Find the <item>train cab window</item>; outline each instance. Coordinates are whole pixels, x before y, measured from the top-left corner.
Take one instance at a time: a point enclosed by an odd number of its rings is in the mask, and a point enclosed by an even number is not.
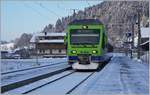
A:
[[[75,45],[82,44],[99,44],[100,34],[100,30],[98,29],[75,29],[71,30],[70,34],[71,32],[70,37],[70,43],[73,44],[77,44]]]

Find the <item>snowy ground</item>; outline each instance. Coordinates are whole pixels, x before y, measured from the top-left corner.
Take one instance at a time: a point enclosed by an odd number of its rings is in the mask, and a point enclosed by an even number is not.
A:
[[[39,59],[38,60],[36,59],[1,59],[1,72],[6,72],[18,70],[24,69],[28,68],[41,66],[50,64],[54,64],[60,62],[66,62],[67,60],[67,58],[43,58]],[[38,65],[37,63],[38,61]]]
[[[1,78],[1,85],[5,85],[16,82],[31,78],[41,75],[56,71],[62,69],[67,68],[65,67],[69,67],[70,66],[66,63],[62,63],[62,64],[55,65],[48,67],[40,68],[33,70],[26,71],[14,73],[12,74],[2,75]]]
[[[28,94],[37,95],[48,95],[55,94],[59,94],[63,95],[76,85],[92,73],[82,72],[77,72],[72,75],[68,76],[65,78],[49,85],[47,85],[30,93]]]
[[[71,72],[73,71],[66,71],[61,73],[48,78],[40,80],[31,84],[27,85],[24,86],[17,89],[12,90],[5,93],[3,94],[6,95],[11,95],[9,94],[13,95],[16,95],[17,93],[17,95],[25,92],[37,87],[41,85],[49,82],[50,81],[52,81],[60,77],[70,73]],[[46,94],[41,94],[44,95]],[[52,89],[51,88],[51,90],[52,90]],[[56,91],[56,90],[55,89],[55,91]]]
[[[130,59],[127,57],[119,56],[115,56],[117,57],[113,57],[111,61],[102,71],[98,73],[93,76],[87,81],[73,92],[73,94],[80,95],[80,94],[92,95],[113,95],[119,94],[124,95],[130,94],[131,95],[149,95],[149,73],[148,73],[149,68],[148,64],[143,63],[139,63]]]
[[[37,76],[48,73],[49,72],[51,72],[59,70],[65,68],[69,66],[67,63],[67,60],[63,58],[59,59],[58,58],[54,59],[42,59],[38,61],[41,62],[40,66],[44,65],[53,64],[60,62],[62,64],[58,64],[50,66],[39,68],[29,70],[18,72],[7,74],[1,75],[1,85],[5,85],[19,81],[31,78]],[[28,60],[21,60],[22,64],[21,62],[22,66],[20,67],[21,69],[30,68],[27,66],[29,66]],[[32,66],[32,62],[30,59],[31,63],[30,65]],[[17,62],[16,65],[15,63],[11,63],[13,64],[15,64],[14,66],[16,66]],[[10,63],[8,63],[10,64],[12,64]],[[27,63],[28,65],[26,65]],[[12,65],[10,65],[12,66],[14,65]],[[18,60],[17,61],[18,63]]]
[[[148,95],[149,93],[149,64],[142,63],[135,60],[131,60],[128,56],[127,58],[124,54],[115,53],[114,55],[113,53],[113,57],[109,63],[100,71],[95,73],[86,81],[73,91],[71,94],[76,95],[121,95]],[[78,72],[80,73],[76,73],[72,76],[69,76],[61,80],[57,81],[52,84],[45,86],[32,92],[31,91],[31,95],[53,95],[58,94],[63,95],[68,91],[74,86],[77,84],[88,75],[92,72]],[[3,94],[6,94],[12,95],[19,94],[21,93],[18,91],[29,90],[29,86],[30,87],[36,86],[36,83],[35,83],[23,87],[19,89],[16,89],[14,90]],[[57,74],[56,76],[45,79],[44,78],[44,82],[51,80],[54,78],[58,77]],[[38,80],[40,86],[42,84],[42,80],[41,80],[39,82]]]

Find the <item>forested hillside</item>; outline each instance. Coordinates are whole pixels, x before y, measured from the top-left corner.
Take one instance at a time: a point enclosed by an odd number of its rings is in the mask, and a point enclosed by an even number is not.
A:
[[[131,23],[133,23],[135,24],[137,20],[137,14],[139,11],[141,20],[141,25],[146,26],[144,27],[148,26],[147,19],[148,21],[149,15],[149,2],[147,1],[105,1],[101,3],[100,4],[88,7],[83,10],[85,11],[79,11],[74,15],[69,16],[58,19],[55,25],[52,25],[50,24],[46,26],[45,27],[42,32],[60,32],[64,31],[66,27],[69,22],[75,19],[82,19],[87,18],[85,19],[92,18],[96,18],[101,20],[105,26],[109,36],[110,40],[112,44],[117,43],[117,41],[122,41],[122,37],[123,37],[125,32],[131,31]]]

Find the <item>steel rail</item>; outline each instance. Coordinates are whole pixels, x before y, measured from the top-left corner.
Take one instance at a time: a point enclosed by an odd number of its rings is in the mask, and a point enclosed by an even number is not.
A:
[[[62,76],[54,80],[48,82],[35,88],[34,88],[23,93],[21,94],[26,94],[38,89],[44,86],[54,82],[66,77],[76,72],[74,71],[70,73]]]
[[[72,67],[68,67],[55,71],[51,72],[41,75],[31,78],[24,80],[9,84],[2,86],[1,87],[1,93],[2,93],[15,89],[25,85],[27,85],[31,83],[35,82],[42,79],[50,77],[57,74],[61,73],[70,69]]]
[[[67,92],[66,94],[69,94],[74,90],[80,85],[88,79],[90,78],[88,77],[90,77],[96,72],[94,72],[92,73],[85,78],[80,82]]]

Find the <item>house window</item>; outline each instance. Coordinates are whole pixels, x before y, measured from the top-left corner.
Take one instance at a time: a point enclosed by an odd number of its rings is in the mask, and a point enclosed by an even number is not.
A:
[[[44,54],[45,52],[45,50],[40,50],[40,54]]]
[[[46,52],[44,53],[49,54],[50,52],[50,50],[48,49],[44,51]]]
[[[39,48],[38,53],[41,54],[42,52],[41,48],[40,50]]]
[[[39,50],[35,52],[39,53],[37,54],[40,54],[40,50]]]
[[[66,54],[66,50],[64,49],[62,49],[61,52],[61,54]]]
[[[52,54],[59,54],[59,50],[57,49],[52,49]]]
[[[61,53],[61,49],[59,49],[59,53]]]

